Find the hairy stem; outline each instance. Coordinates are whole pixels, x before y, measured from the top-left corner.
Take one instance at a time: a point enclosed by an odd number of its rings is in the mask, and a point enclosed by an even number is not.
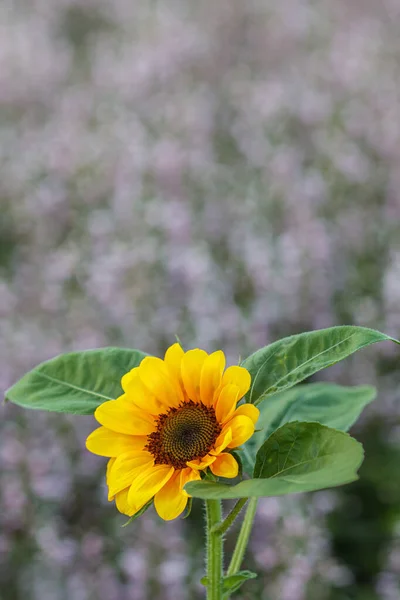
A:
[[[206,500],[207,528],[207,600],[222,600],[223,550],[223,544],[222,533],[215,531],[215,527],[220,523],[222,515],[220,500]]]

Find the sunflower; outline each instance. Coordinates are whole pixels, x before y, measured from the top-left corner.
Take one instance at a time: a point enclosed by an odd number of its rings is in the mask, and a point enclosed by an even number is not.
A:
[[[87,449],[93,453],[109,458],[106,476],[109,500],[115,500],[117,510],[131,517],[153,499],[156,511],[162,519],[171,520],[180,515],[185,509],[189,496],[183,489],[187,482],[200,479],[208,467],[215,476],[234,479],[238,474],[238,463],[230,451],[247,441],[253,433],[259,412],[255,406],[248,404],[236,405],[250,388],[251,378],[247,370],[239,366],[231,366],[225,370],[225,356],[221,350],[208,355],[204,350],[195,349],[184,352],[178,344],[174,344],[166,352],[164,359],[146,356],[140,364],[122,377],[121,384],[124,393],[118,399],[105,402],[96,409],[95,418],[102,425],[88,436],[86,443]]]

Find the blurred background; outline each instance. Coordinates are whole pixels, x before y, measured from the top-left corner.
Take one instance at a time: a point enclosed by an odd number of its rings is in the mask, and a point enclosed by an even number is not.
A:
[[[133,346],[161,356],[177,333],[186,347],[223,348],[232,363],[281,336],[339,324],[357,324],[400,335],[400,0],[318,0],[226,0],[197,2],[188,0],[2,0],[0,7],[0,327],[0,386],[3,391],[32,366],[62,352],[111,345]],[[93,418],[43,414],[1,405],[0,410],[0,600],[196,600],[202,598],[202,506],[197,502],[189,519],[164,524],[151,512],[123,530],[125,520],[105,498],[104,460],[85,451],[84,437],[95,427]],[[368,408],[352,433],[365,444],[367,455],[359,483],[310,495],[262,500],[245,565],[261,574],[235,596],[241,600],[397,600],[400,596],[400,354],[395,345],[379,344],[318,375],[318,379],[348,384],[368,383],[379,387],[378,400]]]

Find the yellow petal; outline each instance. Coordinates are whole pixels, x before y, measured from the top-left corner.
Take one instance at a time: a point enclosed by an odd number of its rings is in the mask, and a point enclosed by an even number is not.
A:
[[[107,464],[106,471],[106,481],[108,484],[108,479],[110,471],[112,467],[115,462],[116,458],[110,458],[110,459]],[[108,498],[110,502],[113,498],[109,496]]]
[[[96,409],[94,416],[100,424],[113,431],[124,434],[131,435],[147,435],[156,430],[155,418],[148,413],[135,407],[124,395],[117,399],[105,402]]]
[[[251,377],[249,372],[245,368],[238,366],[231,366],[226,369],[223,375],[222,380],[222,385],[232,384],[236,385],[239,389],[239,398],[241,398],[246,394],[250,387],[251,383]]]
[[[124,391],[124,392],[128,392],[134,382],[137,380],[139,371],[139,367],[135,367],[132,369],[124,375],[123,376],[121,380],[121,385]]]
[[[203,365],[208,356],[204,350],[198,349],[194,349],[186,352],[182,358],[181,371],[182,378],[185,390],[189,399],[195,402],[200,402],[200,378]]]
[[[166,407],[177,407],[184,399],[182,391],[179,385],[171,376],[167,367],[162,360],[156,357],[145,357],[140,366],[140,377],[145,387]]]
[[[241,445],[245,442],[253,435],[255,427],[253,421],[248,417],[244,415],[240,415],[233,418],[229,421],[227,425],[231,428],[232,432],[232,439],[228,446],[230,448],[234,448]]]
[[[143,384],[139,372],[139,368],[136,368],[122,377],[121,384],[125,392],[125,398],[130,402],[140,409],[152,415],[157,415],[165,411],[165,405],[158,401],[152,393]]]
[[[260,413],[259,409],[252,404],[247,403],[238,407],[235,411],[233,415],[233,417],[235,417],[240,415],[244,415],[248,417],[252,420],[255,425],[257,421]]]
[[[194,470],[190,468],[186,468],[188,469],[183,469],[181,472],[181,482],[180,482],[182,493],[187,497],[192,497],[183,489],[186,484],[187,483],[191,481],[200,480],[201,476],[199,470]]]
[[[129,504],[135,509],[134,512],[137,512],[145,504],[164,486],[174,473],[174,468],[164,465],[156,465],[142,472],[142,474],[136,478],[129,489],[128,498]]]
[[[232,440],[232,431],[228,424],[223,429],[221,433],[218,437],[215,443],[214,448],[209,453],[216,456],[222,452],[230,443]]]
[[[200,397],[203,404],[207,406],[212,406],[213,404],[214,394],[221,382],[222,375],[225,365],[225,357],[223,351],[216,351],[208,356],[204,362],[200,379]]]
[[[167,521],[174,519],[180,515],[185,509],[188,499],[187,495],[184,495],[181,490],[181,475],[180,471],[176,471],[166,484],[155,494],[154,503],[155,508],[159,516],[163,519]]]
[[[223,453],[218,456],[216,460],[210,467],[213,474],[220,477],[233,478],[237,476],[239,470],[238,463],[232,455],[228,453]]]
[[[164,360],[168,367],[176,373],[180,373],[180,369],[182,357],[184,356],[184,352],[182,348],[179,343],[175,343],[168,348],[165,353]]]
[[[144,436],[132,436],[114,432],[104,427],[100,427],[89,435],[86,441],[86,448],[91,452],[98,455],[108,457],[115,457],[122,453],[134,450],[142,450],[148,439]]]
[[[115,503],[118,510],[123,514],[128,516],[132,516],[135,512],[128,502],[128,497],[129,487],[117,493],[115,497]]]
[[[185,464],[192,469],[197,470],[202,470],[209,466],[211,463],[215,461],[215,456],[214,456],[210,454],[208,455],[207,455],[201,459],[197,459],[190,461],[189,461]]]
[[[139,452],[131,452],[120,455],[116,458],[114,463],[108,471],[107,476],[107,483],[109,490],[109,500],[120,491],[130,486],[136,478],[145,470],[153,466],[154,462],[154,458],[148,451],[143,451]]]
[[[175,378],[179,385],[184,391],[184,388],[181,373],[181,365],[184,352],[178,342],[168,348],[165,354],[164,361],[173,377]]]
[[[240,389],[235,385],[229,384],[224,386],[221,390],[218,398],[215,404],[215,414],[218,422],[223,423],[230,418],[231,418],[235,410],[237,402],[239,399],[239,395]]]
[[[111,457],[107,463],[106,472],[106,481],[107,481],[109,473],[116,460],[116,459],[114,456],[112,459]]]

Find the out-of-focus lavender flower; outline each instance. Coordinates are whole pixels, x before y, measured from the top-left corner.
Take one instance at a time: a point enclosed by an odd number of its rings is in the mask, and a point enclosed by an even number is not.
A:
[[[4,1],[0,7],[0,109],[4,115],[0,128],[0,382],[3,390],[36,363],[68,350],[120,344],[159,354],[178,333],[186,346],[223,347],[231,362],[282,335],[347,322],[377,327],[399,337],[400,143],[400,78],[399,11],[395,0],[377,3],[321,2],[310,5],[300,0],[200,3],[177,0],[164,3],[80,0],[20,2]],[[102,460],[87,455],[83,441],[92,426],[89,419],[23,412],[14,407],[0,407],[0,587],[25,600],[182,598],[183,586],[201,571],[202,560],[193,544],[195,521],[169,524],[167,534],[149,513],[126,530],[105,499]],[[329,585],[344,586],[352,577],[332,556],[324,520],[335,504],[335,493],[322,493],[306,503],[301,499],[266,499],[261,502],[250,556],[265,576],[267,593],[282,600],[323,599]],[[347,383],[378,382],[377,352],[390,359],[395,349],[386,347],[339,365],[322,376]],[[380,378],[381,402],[371,412],[394,423],[400,411],[393,383]],[[384,600],[392,600],[399,576],[396,544],[376,589]],[[201,587],[192,581],[192,597],[201,597]],[[387,439],[395,446],[399,442],[395,434]]]

